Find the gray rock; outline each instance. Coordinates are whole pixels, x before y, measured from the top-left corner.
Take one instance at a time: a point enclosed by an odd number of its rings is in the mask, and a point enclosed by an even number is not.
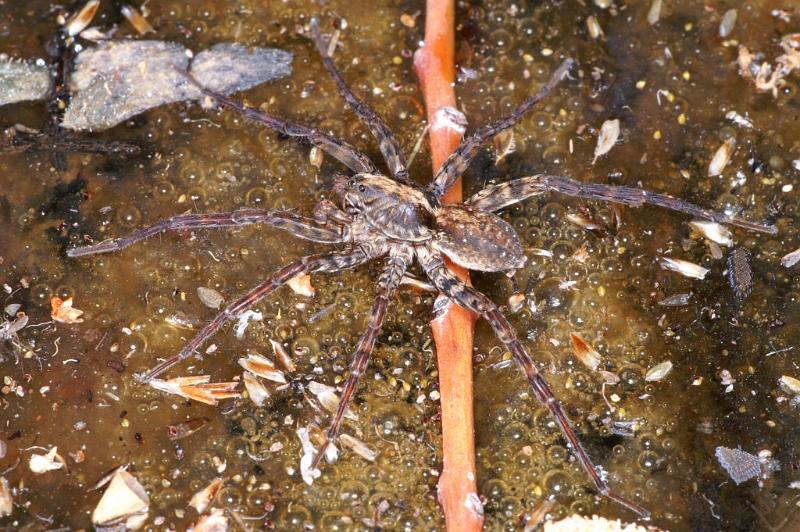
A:
[[[48,65],[42,61],[30,62],[11,59],[4,55],[0,55],[0,106],[17,102],[45,99],[52,86],[52,77]]]

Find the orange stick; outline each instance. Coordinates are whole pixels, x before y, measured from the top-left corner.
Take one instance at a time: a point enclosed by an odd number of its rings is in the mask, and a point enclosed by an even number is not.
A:
[[[434,320],[431,324],[437,352],[441,399],[444,467],[438,485],[438,497],[444,511],[448,531],[477,531],[483,528],[483,512],[477,497],[475,458],[473,402],[472,355],[475,315],[457,305],[450,305],[444,315]],[[443,107],[455,107],[456,103],[453,85],[455,77],[454,50],[454,0],[428,0],[426,8],[425,45],[415,52],[415,68],[422,84],[429,124],[433,125],[436,112]],[[430,138],[434,174],[461,141],[461,134],[452,129],[431,127]],[[456,203],[462,201],[462,187],[460,179],[444,197],[444,203]],[[450,263],[450,268],[469,283],[469,272]]]

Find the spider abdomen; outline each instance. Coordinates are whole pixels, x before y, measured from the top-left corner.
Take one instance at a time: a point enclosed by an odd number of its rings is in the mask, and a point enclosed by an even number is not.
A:
[[[440,208],[435,221],[435,236],[433,240],[433,246],[446,255],[457,264],[469,269],[480,271],[505,271],[521,268],[527,260],[520,239],[512,227],[497,215],[464,205],[451,205]]]

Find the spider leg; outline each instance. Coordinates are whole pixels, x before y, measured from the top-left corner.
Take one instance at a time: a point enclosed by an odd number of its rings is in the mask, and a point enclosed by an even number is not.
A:
[[[304,257],[280,269],[269,278],[258,285],[229,305],[210,322],[176,355],[162,362],[144,374],[135,375],[138,381],[146,383],[181,361],[189,357],[223,326],[226,322],[237,317],[247,309],[270,294],[293,278],[301,274],[315,272],[334,272],[354,267],[376,257],[366,253],[359,248],[351,252],[319,254]]]
[[[512,127],[522,119],[524,115],[540,101],[549,95],[565,76],[574,63],[573,59],[567,59],[559,66],[546,84],[535,94],[529,98],[519,106],[508,116],[493,123],[484,125],[469,137],[465,139],[444,163],[429,186],[429,190],[438,198],[442,197],[458,178],[462,175],[482,146],[498,134]]]
[[[167,230],[183,230],[207,228],[217,228],[265,223],[287,231],[300,238],[322,243],[343,243],[342,233],[332,228],[322,227],[314,221],[289,212],[272,211],[257,209],[243,209],[234,212],[193,214],[178,215],[162,220],[125,236],[104,241],[97,244],[69,249],[66,254],[71,258],[120,250]]]
[[[494,302],[480,292],[466,284],[458,278],[445,266],[441,254],[424,248],[417,248],[417,256],[424,270],[433,284],[453,302],[480,315],[489,322],[495,333],[510,351],[514,359],[523,371],[534,394],[541,403],[549,409],[569,443],[575,456],[589,475],[600,493],[644,518],[649,517],[649,512],[631,501],[615,493],[599,475],[592,461],[576,435],[562,405],[555,397],[544,377],[538,371],[533,360],[517,337],[513,328]]]
[[[407,163],[398,142],[382,118],[369,106],[354,94],[340,74],[328,52],[328,45],[321,35],[317,18],[312,18],[310,22],[312,36],[325,68],[336,84],[339,92],[346,101],[378,141],[381,152],[392,174],[396,180],[408,185],[414,185],[408,175]]]
[[[335,138],[314,128],[288,121],[249,107],[220,93],[211,90],[204,87],[190,77],[189,79],[207,96],[211,98],[221,105],[237,112],[249,119],[290,137],[304,137],[311,143],[331,155],[356,173],[377,173],[377,169],[370,159],[348,143]]]
[[[344,384],[343,391],[331,424],[326,432],[326,439],[319,451],[315,456],[312,467],[317,468],[329,445],[335,442],[339,434],[345,413],[351,401],[359,380],[366,368],[384,320],[390,299],[399,285],[409,264],[413,258],[413,253],[410,248],[395,248],[391,253],[386,267],[379,278],[376,291],[376,299],[373,305],[367,329],[360,338],[353,356],[350,367],[350,373]]]
[[[646,203],[723,224],[727,224],[762,233],[777,234],[776,226],[753,222],[708,209],[662,194],[634,187],[587,183],[561,176],[539,174],[514,180],[488,188],[472,196],[466,203],[476,208],[487,211],[494,211],[536,195],[551,191],[579,198],[617,203],[632,207],[640,207]]]

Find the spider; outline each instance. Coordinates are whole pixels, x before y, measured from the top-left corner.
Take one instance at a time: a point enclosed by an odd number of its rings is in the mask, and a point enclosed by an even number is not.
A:
[[[315,457],[315,468],[327,449],[337,439],[345,413],[368,362],[392,298],[409,266],[416,260],[433,286],[451,301],[484,317],[522,370],[534,395],[552,414],[575,455],[599,493],[647,519],[649,512],[630,500],[614,492],[602,478],[573,429],[565,411],[502,311],[492,300],[454,275],[445,264],[445,257],[466,268],[486,272],[511,272],[524,266],[526,258],[519,236],[495,211],[549,191],[585,199],[607,201],[634,207],[648,203],[717,222],[773,234],[776,228],[719,213],[661,194],[631,187],[584,183],[563,176],[539,174],[488,187],[460,204],[442,205],[441,197],[463,173],[482,146],[499,133],[514,126],[534,106],[553,91],[575,64],[567,58],[538,93],[528,98],[508,116],[480,128],[461,143],[426,187],[410,177],[406,160],[395,137],[380,116],[351,91],[330,56],[316,19],[310,23],[312,37],[325,68],[336,83],[339,92],[377,141],[390,174],[381,174],[373,162],[351,145],[318,130],[272,116],[202,87],[203,92],[220,105],[288,136],[304,138],[348,167],[355,174],[335,176],[333,190],[341,201],[341,207],[326,199],[317,204],[312,218],[285,211],[242,209],[233,212],[177,215],[119,238],[68,250],[68,257],[78,257],[121,250],[166,230],[187,230],[265,224],[285,230],[297,237],[318,243],[339,245],[339,250],[306,256],[287,265],[229,305],[196,335],[180,352],[136,378],[145,383],[190,356],[227,323],[301,273],[342,271],[382,257],[387,261],[377,281],[375,297],[367,328],[357,343],[338,406],[326,434],[326,440]]]

